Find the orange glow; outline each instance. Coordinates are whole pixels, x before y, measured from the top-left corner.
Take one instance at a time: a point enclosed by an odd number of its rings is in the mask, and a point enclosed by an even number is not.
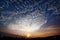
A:
[[[28,38],[32,35],[29,33],[27,33],[26,36]]]
[[[13,35],[20,36],[18,37],[22,36],[26,38],[33,38],[40,37],[40,38],[42,37],[46,37],[56,35],[60,35],[60,28],[49,28],[45,31],[40,32],[38,31],[39,32],[29,33],[24,33],[18,32],[14,30],[3,30],[2,32]]]

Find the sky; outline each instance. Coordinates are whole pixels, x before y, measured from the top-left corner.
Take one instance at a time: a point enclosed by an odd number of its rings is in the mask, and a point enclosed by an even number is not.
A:
[[[40,28],[43,28],[42,26],[44,26],[45,29],[47,27],[49,26],[50,27],[51,25],[60,25],[60,0],[0,0],[0,29],[3,29],[4,28],[4,29],[9,29],[9,30],[19,30],[19,31],[23,31],[23,32],[35,32],[35,31],[41,30]],[[42,29],[43,30],[43,29]],[[31,30],[32,30],[32,31]]]

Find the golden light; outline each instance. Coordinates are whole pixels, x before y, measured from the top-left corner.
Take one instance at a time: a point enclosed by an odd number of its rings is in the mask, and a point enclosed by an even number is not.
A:
[[[20,32],[16,30],[0,30],[0,31],[8,34],[13,35],[20,37],[23,36],[21,37],[30,38],[34,38],[41,37],[39,38],[45,37],[57,35],[60,35],[60,26],[59,28],[54,26],[50,27],[49,25],[49,29],[48,27],[46,30],[34,32],[33,33],[29,32]],[[54,29],[54,27],[55,27],[55,28]]]
[[[29,33],[27,33],[26,36],[28,38],[32,35]]]

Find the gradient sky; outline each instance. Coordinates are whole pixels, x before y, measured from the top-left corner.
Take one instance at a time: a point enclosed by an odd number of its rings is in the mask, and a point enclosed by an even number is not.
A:
[[[19,23],[19,20],[21,20],[22,18],[26,17],[28,21],[28,19],[32,18],[33,20],[32,23],[34,23],[36,21],[37,24],[38,22],[42,21],[44,23],[46,21],[45,25],[51,26],[51,25],[60,25],[60,0],[49,0],[49,1],[48,0],[0,0],[0,29],[7,27],[7,25],[13,22],[14,23],[17,19]],[[36,18],[37,15],[37,18]],[[20,19],[18,20],[18,19]],[[39,21],[39,20],[41,20]],[[27,17],[26,16],[27,16]],[[32,17],[33,17],[33,18]],[[41,18],[41,19],[40,19]],[[41,19],[42,19],[42,20]],[[38,21],[37,20],[38,20]]]

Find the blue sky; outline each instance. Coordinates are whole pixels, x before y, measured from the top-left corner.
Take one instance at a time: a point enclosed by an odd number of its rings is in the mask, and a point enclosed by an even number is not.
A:
[[[21,17],[22,18],[26,16],[26,15],[30,15],[36,11],[39,12],[36,14],[41,13],[43,16],[44,18],[45,16],[44,20],[47,20],[46,25],[50,25],[48,26],[53,25],[60,25],[60,0],[48,0],[50,1],[46,0],[24,0],[26,1],[22,0],[0,0],[0,24],[1,28],[2,26],[6,26],[6,22],[7,23],[9,24],[11,22],[20,18]],[[18,13],[15,15],[13,14]],[[9,18],[10,16],[10,20]],[[5,19],[5,17],[6,17],[6,18]],[[17,19],[14,19],[15,18]],[[37,21],[37,20],[36,19],[36,21]],[[5,24],[5,25],[4,25],[4,24]]]

